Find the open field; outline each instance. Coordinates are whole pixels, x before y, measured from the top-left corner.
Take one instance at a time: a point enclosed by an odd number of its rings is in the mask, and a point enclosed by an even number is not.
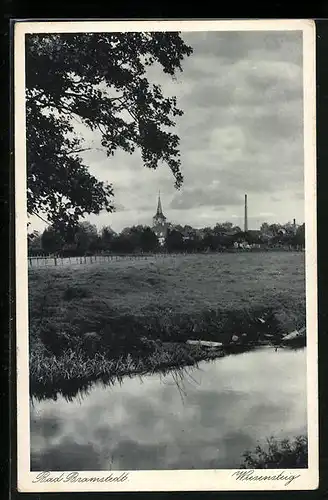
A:
[[[190,338],[230,343],[232,335],[245,335],[245,339],[257,340],[260,335],[286,333],[305,324],[305,300],[304,253],[275,253],[191,255],[168,258],[149,258],[145,260],[121,260],[83,266],[41,268],[29,270],[29,293],[31,389],[51,386],[60,389],[64,380],[72,382],[82,377],[86,380],[98,378],[104,373],[122,375],[129,373],[155,370],[172,366],[182,366],[203,358],[218,356],[219,352],[210,351],[183,343]]]

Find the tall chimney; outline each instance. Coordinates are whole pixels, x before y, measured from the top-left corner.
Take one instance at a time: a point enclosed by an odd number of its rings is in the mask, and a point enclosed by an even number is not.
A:
[[[244,216],[244,232],[247,232],[248,230],[248,221],[247,204],[247,194],[245,194],[245,199]]]

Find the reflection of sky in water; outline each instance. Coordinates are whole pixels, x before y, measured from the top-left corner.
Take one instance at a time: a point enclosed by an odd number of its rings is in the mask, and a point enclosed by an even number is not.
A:
[[[258,441],[273,435],[278,437],[293,436],[306,431],[306,352],[268,349],[219,359],[214,363],[200,363],[200,369],[192,369],[180,380],[178,388],[171,375],[128,379],[121,385],[105,388],[96,385],[85,398],[67,402],[61,398],[37,403],[31,409],[31,470],[40,470],[172,469],[209,468],[235,468],[240,465],[242,452],[249,448],[254,448]]]

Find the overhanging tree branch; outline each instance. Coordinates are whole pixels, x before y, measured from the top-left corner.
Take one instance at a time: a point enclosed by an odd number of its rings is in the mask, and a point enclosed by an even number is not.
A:
[[[28,187],[31,192],[30,202],[34,212],[45,211],[49,221],[57,220],[73,224],[85,213],[97,213],[104,209],[111,211],[113,207],[111,202],[112,190],[105,184],[90,175],[79,154],[93,148],[83,147],[83,140],[75,132],[73,120],[81,122],[92,130],[99,129],[108,155],[112,155],[118,148],[130,153],[139,147],[144,164],[147,168],[156,169],[161,161],[172,170],[177,188],[181,185],[182,175],[180,171],[179,144],[178,136],[165,130],[174,126],[173,117],[181,115],[174,99],[164,99],[159,85],[153,87],[146,78],[146,65],[158,63],[167,75],[174,76],[175,72],[181,69],[181,61],[192,53],[192,49],[186,45],[178,33],[115,33],[115,44],[112,34],[105,35],[96,33],[78,34],[60,34],[31,34],[26,36],[26,76],[27,156],[28,168],[33,175],[28,176]],[[58,203],[59,195],[69,193],[75,208],[73,214]],[[117,95],[106,95],[106,88],[114,91]],[[124,117],[123,110],[131,117],[132,122]],[[103,89],[97,87],[101,82]],[[134,125],[139,124],[139,131]]]

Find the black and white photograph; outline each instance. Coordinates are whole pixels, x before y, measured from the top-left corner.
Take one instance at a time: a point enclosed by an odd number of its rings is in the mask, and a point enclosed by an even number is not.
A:
[[[17,329],[18,487],[20,491],[123,491],[315,489],[318,483],[316,238],[315,67],[315,23],[305,20],[239,21],[98,21],[16,22],[15,31],[15,170]]]

